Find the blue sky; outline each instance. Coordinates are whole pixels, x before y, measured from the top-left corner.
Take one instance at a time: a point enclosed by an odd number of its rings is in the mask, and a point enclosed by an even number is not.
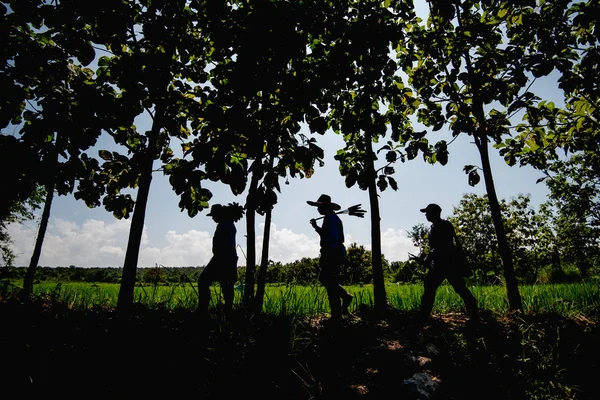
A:
[[[442,216],[450,215],[465,193],[486,194],[483,180],[475,187],[469,186],[463,170],[464,165],[481,165],[479,155],[469,136],[462,135],[449,146],[450,157],[447,166],[426,164],[421,158],[397,164],[395,177],[399,186],[398,192],[388,189],[380,195],[382,251],[389,261],[406,261],[407,253],[416,251],[405,233],[418,223],[428,223],[419,209],[432,202],[438,203],[442,208]],[[325,167],[317,169],[311,179],[290,179],[290,184],[281,186],[282,192],[272,216],[270,260],[286,263],[305,257],[317,257],[319,253],[318,236],[309,223],[310,218],[319,217],[316,208],[308,205],[305,201],[316,200],[322,193],[329,194],[343,209],[359,203],[367,213],[363,219],[342,214],[347,244],[356,243],[371,249],[370,208],[368,194],[355,187],[347,189],[338,171],[338,164],[333,158],[337,150],[344,146],[342,138],[330,131],[323,136],[317,136],[318,142],[325,152]],[[62,196],[54,199],[51,217],[40,260],[42,266],[117,267],[123,264],[128,238],[130,220],[117,220],[103,208],[91,209],[70,197]],[[192,218],[179,210],[177,198],[163,174],[156,172],[152,182],[139,261],[139,267],[162,265],[169,267],[206,265],[211,255],[211,247],[215,224],[205,211]],[[543,174],[528,167],[508,167],[496,151],[491,149],[492,169],[498,197],[506,199],[522,194],[530,194],[534,208],[545,201],[548,192],[544,184],[536,184],[536,180]],[[39,221],[32,221],[21,225],[10,225],[9,230],[14,242],[12,247],[17,257],[15,265],[29,265]],[[245,202],[245,195],[233,196],[227,187],[214,183],[207,187],[213,192],[212,203]],[[540,96],[560,103],[555,80],[548,79],[537,84],[537,91]],[[246,244],[245,218],[237,222],[240,265],[245,264]],[[264,218],[256,216],[257,254],[260,258]],[[452,139],[447,129],[430,134],[429,141]],[[141,132],[148,121],[142,118],[137,125]],[[426,15],[423,3],[419,3],[417,12]],[[171,143],[175,150],[180,146],[176,143]]]

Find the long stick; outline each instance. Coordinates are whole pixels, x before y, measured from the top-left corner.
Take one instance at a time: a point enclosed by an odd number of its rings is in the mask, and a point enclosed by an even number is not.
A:
[[[351,216],[355,216],[361,218],[363,218],[366,211],[361,209],[361,204],[357,204],[348,208],[348,209],[336,212],[335,214],[348,214]],[[325,217],[326,216],[322,216],[320,217],[312,219],[314,220],[319,220]]]

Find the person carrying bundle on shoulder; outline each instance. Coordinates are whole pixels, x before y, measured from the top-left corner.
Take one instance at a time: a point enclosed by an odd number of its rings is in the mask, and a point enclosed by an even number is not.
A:
[[[233,305],[234,293],[234,285],[237,279],[237,263],[238,259],[236,247],[236,235],[237,231],[234,223],[240,219],[244,213],[243,207],[234,202],[227,205],[216,204],[211,207],[211,211],[206,215],[213,218],[217,225],[213,238],[212,249],[213,255],[199,277],[198,284],[199,302],[198,311],[202,316],[207,316],[210,299],[210,286],[213,282],[218,281],[220,285],[224,300],[226,311],[231,311]]]

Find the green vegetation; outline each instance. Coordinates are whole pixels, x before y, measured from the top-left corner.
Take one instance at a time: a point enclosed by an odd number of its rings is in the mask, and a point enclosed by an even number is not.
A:
[[[580,316],[597,317],[600,309],[600,286],[596,283],[525,285],[519,287],[522,298],[525,313],[530,315],[541,314],[555,314],[567,317],[575,317]],[[313,316],[329,312],[325,290],[319,284],[307,285],[268,284],[266,288],[263,312],[269,315]],[[118,284],[102,283],[98,284],[57,282],[43,282],[34,285],[34,295],[48,299],[54,303],[62,303],[73,309],[110,309],[116,307],[119,288]],[[150,310],[162,309],[195,311],[197,304],[197,287],[190,282],[173,285],[140,285],[135,287],[135,301]],[[418,309],[423,289],[422,284],[410,284],[404,285],[388,284],[386,288],[389,305],[400,312],[412,312]],[[507,315],[509,308],[506,298],[506,289],[502,286],[474,286],[470,288],[477,299],[480,308],[498,316]],[[442,285],[437,294],[434,313],[441,314],[461,312],[463,306],[462,301],[449,285]],[[356,296],[350,310],[373,309],[373,285],[353,285],[347,289]],[[218,284],[211,289],[213,295],[211,304],[213,308],[223,302]],[[235,303],[241,308],[242,288],[241,284],[236,291]],[[21,282],[13,282],[13,289],[20,287]]]
[[[357,399],[386,398],[393,394],[412,399],[405,382],[417,373],[431,377],[439,383],[435,398],[542,399],[592,399],[596,391],[594,384],[598,371],[600,287],[593,283],[521,285],[524,313],[511,314],[503,285],[471,287],[483,310],[481,323],[475,327],[466,322],[459,299],[449,286],[440,287],[432,320],[425,326],[416,318],[422,284],[387,284],[390,307],[384,314],[375,312],[372,285],[355,285],[348,288],[356,295],[351,311],[338,328],[328,324],[326,296],[320,285],[267,285],[262,314],[249,313],[241,304],[242,287],[238,287],[233,313],[226,315],[214,303],[209,319],[201,323],[194,311],[197,301],[195,288],[191,283],[136,285],[134,314],[125,318],[117,309],[118,283],[44,282],[35,284],[32,302],[24,303],[15,295],[21,282],[4,280],[0,290],[0,319],[4,327],[0,334],[0,350],[9,362],[0,364],[0,375],[7,380],[4,389],[43,387],[45,394],[74,394],[93,386],[96,393],[110,396],[116,393],[186,398],[201,392],[206,399],[250,397],[308,399],[332,394],[336,398]],[[220,301],[218,284],[213,291],[213,301]]]
[[[598,1],[561,1],[498,2],[477,0],[427,1],[425,10],[412,1],[374,1],[342,3],[327,1],[107,1],[96,4],[92,13],[84,2],[28,0],[0,1],[1,37],[6,45],[0,62],[1,96],[0,129],[5,191],[0,208],[0,252],[10,266],[10,238],[2,224],[24,217],[20,206],[42,206],[41,198],[32,200],[37,187],[47,192],[23,293],[25,297],[32,291],[54,195],[69,195],[132,222],[120,279],[119,305],[124,312],[133,304],[140,245],[153,173],[166,174],[182,209],[191,217],[210,207],[213,195],[205,183],[216,182],[227,186],[235,196],[248,191],[245,199],[247,242],[245,303],[254,297],[256,258],[255,214],[265,215],[269,223],[283,181],[312,177],[324,163],[322,135],[341,134],[346,145],[334,155],[346,186],[369,190],[372,260],[369,280],[374,286],[375,308],[384,309],[386,268],[381,248],[379,196],[388,188],[410,190],[396,173],[400,162],[421,159],[431,164],[447,164],[455,137],[469,135],[482,165],[464,165],[469,185],[485,184],[488,235],[495,236],[491,254],[477,253],[494,281],[500,272],[511,310],[521,310],[518,284],[535,282],[536,266],[574,264],[586,279],[598,264],[599,171],[598,130],[600,95],[596,81],[600,42],[597,23]],[[536,228],[541,251],[533,258],[521,253],[531,235],[510,228],[526,219],[524,198],[511,205],[498,199],[489,154],[497,150],[509,165],[530,165],[539,170],[551,193],[542,215],[559,223]],[[265,280],[255,281],[262,290]]]
[[[372,285],[351,285],[347,288],[356,296],[339,334],[327,323],[328,303],[325,292],[320,284],[267,284],[261,314],[250,313],[242,306],[243,284],[237,286],[234,311],[226,316],[218,305],[223,303],[218,284],[213,286],[210,319],[201,324],[196,316],[197,294],[195,283],[185,275],[169,274],[167,269],[141,269],[143,274],[135,287],[133,316],[125,318],[117,311],[119,283],[51,281],[36,282],[30,303],[23,303],[18,295],[23,280],[0,280],[0,318],[7,328],[0,333],[2,351],[12,362],[9,369],[0,371],[13,382],[34,385],[50,380],[63,389],[104,382],[97,390],[110,395],[130,378],[139,383],[135,393],[155,395],[166,388],[153,386],[157,380],[170,381],[185,378],[186,385],[169,385],[169,395],[187,396],[200,391],[209,398],[236,397],[251,393],[258,384],[263,398],[307,398],[329,392],[351,399],[379,398],[393,393],[411,398],[402,382],[417,373],[425,373],[441,381],[439,395],[457,399],[479,393],[478,398],[566,399],[586,399],[595,390],[590,383],[597,370],[593,355],[599,347],[600,287],[596,282],[523,285],[519,287],[524,313],[511,314],[504,285],[470,286],[482,310],[482,322],[475,329],[467,323],[461,310],[462,302],[450,286],[444,285],[438,290],[432,322],[423,327],[416,317],[423,288],[421,283],[385,284],[390,308],[382,314],[375,311]],[[75,267],[61,269],[72,278],[88,276]],[[191,360],[201,360],[194,368],[184,369],[173,367]],[[133,357],[138,365],[150,365],[157,368],[125,368]],[[111,371],[116,381],[106,380],[106,371]],[[86,369],[72,369],[72,365],[87,365]],[[89,276],[108,276],[95,270]],[[77,382],[74,387],[66,385],[66,380]],[[185,271],[191,274],[199,271],[193,268]],[[486,382],[482,389],[477,382]],[[367,390],[373,397],[364,397]]]

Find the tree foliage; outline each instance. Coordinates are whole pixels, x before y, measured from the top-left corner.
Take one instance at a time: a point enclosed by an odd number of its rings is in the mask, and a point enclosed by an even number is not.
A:
[[[221,182],[236,196],[247,191],[246,207],[248,246],[246,298],[254,291],[254,213],[266,215],[277,203],[283,179],[311,177],[324,161],[318,138],[332,132],[343,136],[345,144],[335,157],[346,186],[368,190],[371,208],[372,270],[360,270],[349,264],[348,275],[353,283],[373,279],[377,309],[385,305],[384,269],[388,266],[381,252],[379,197],[386,189],[400,190],[395,163],[423,156],[425,162],[447,164],[453,139],[462,133],[472,137],[481,158],[481,166],[464,166],[469,185],[479,184],[482,172],[488,198],[468,198],[458,207],[474,208],[478,214],[462,213],[460,223],[478,225],[484,236],[471,239],[470,247],[484,271],[498,276],[497,264],[500,257],[512,309],[521,308],[515,276],[531,281],[541,260],[569,260],[587,272],[595,253],[598,221],[597,186],[599,168],[598,145],[598,52],[597,2],[560,0],[505,2],[466,0],[430,0],[428,19],[416,18],[411,0],[329,1],[134,1],[108,0],[93,6],[74,1],[13,0],[0,2],[3,46],[0,61],[0,99],[1,155],[19,154],[19,158],[2,165],[8,189],[0,204],[2,220],[44,185],[51,194],[73,194],[91,207],[103,206],[117,218],[133,218],[123,274],[123,304],[130,304],[152,173],[158,170],[166,174],[183,210],[192,218],[208,207],[212,197],[207,182]],[[530,164],[547,172],[552,204],[532,214],[527,196],[507,202],[496,197],[488,145],[496,146],[509,164]],[[554,73],[564,94],[564,107],[540,97],[535,84]],[[102,136],[113,141],[93,155],[87,154]],[[369,254],[359,245],[350,252],[360,261]],[[311,260],[300,265],[308,282]],[[150,118],[150,127],[138,127],[141,116]],[[413,238],[421,248],[419,229]],[[438,136],[446,128],[450,137]]]
[[[12,266],[15,256],[11,247],[12,241],[11,237],[8,231],[8,224],[19,224],[36,219],[35,218],[35,211],[40,208],[40,206],[46,193],[43,187],[39,186],[23,201],[15,201],[9,211],[8,215],[3,216],[0,220],[0,257],[4,266]]]
[[[399,130],[403,128],[407,137],[412,130],[406,119],[413,110],[410,90],[406,90],[401,76],[396,74],[398,69],[389,49],[403,45],[405,28],[414,18],[414,12],[407,2],[362,1],[350,3],[350,8],[333,17],[332,28],[313,52],[325,53],[323,71],[327,71],[323,101],[329,107],[320,107],[321,115],[314,120],[323,125],[323,120],[335,133],[343,135],[345,147],[337,152],[335,158],[339,163],[339,169],[347,187],[357,186],[369,192],[371,227],[371,244],[373,255],[373,272],[375,309],[384,309],[387,304],[384,282],[381,247],[380,216],[378,195],[389,187],[397,191],[398,185],[393,176],[395,172],[393,163],[405,156],[392,141],[376,152],[372,146],[387,134],[388,126],[392,125],[395,130],[393,135],[394,141],[399,141]],[[385,166],[376,168],[377,154],[380,150],[385,152]]]
[[[593,267],[597,267],[600,259],[599,243],[600,223],[600,178],[593,164],[588,163],[588,155],[593,157],[597,155],[584,152],[580,152],[572,155],[567,159],[553,162],[548,169],[545,181],[550,191],[548,202],[554,212],[555,218],[555,234],[560,247],[559,251],[562,262],[575,264],[583,276],[587,276]]]
[[[520,282],[530,284],[539,280],[542,270],[549,268],[554,271],[556,279],[560,279],[565,264],[573,264],[589,268],[598,262],[597,246],[595,236],[590,236],[588,231],[577,229],[567,222],[571,215],[565,219],[558,208],[553,207],[551,202],[541,204],[537,210],[531,204],[529,195],[521,194],[509,200],[503,199],[500,203],[502,212],[505,217],[504,223],[510,248],[515,258],[515,273]],[[482,283],[499,283],[502,279],[501,260],[499,256],[498,243],[489,209],[487,195],[480,196],[473,194],[465,194],[449,219],[454,225],[469,261],[474,268],[476,280]]]
[[[466,0],[449,1],[433,0],[428,2],[430,11],[426,24],[418,24],[410,31],[407,49],[398,53],[399,63],[407,74],[411,85],[415,88],[419,100],[418,121],[436,132],[447,126],[454,137],[462,133],[472,136],[479,153],[486,191],[498,241],[511,309],[521,309],[521,303],[514,274],[513,257],[509,248],[499,202],[497,198],[489,156],[489,142],[500,144],[511,132],[513,116],[520,114],[535,129],[540,129],[537,116],[544,103],[533,91],[532,83],[537,79],[549,75],[556,65],[568,64],[568,57],[557,59],[555,54],[568,50],[565,41],[560,41],[544,52],[537,49],[541,42],[549,43],[548,35],[554,39],[554,19],[545,13],[546,8],[533,2],[497,2]],[[477,167],[465,166],[469,184],[474,185],[480,181]],[[442,139],[437,142],[446,146],[446,141]]]

